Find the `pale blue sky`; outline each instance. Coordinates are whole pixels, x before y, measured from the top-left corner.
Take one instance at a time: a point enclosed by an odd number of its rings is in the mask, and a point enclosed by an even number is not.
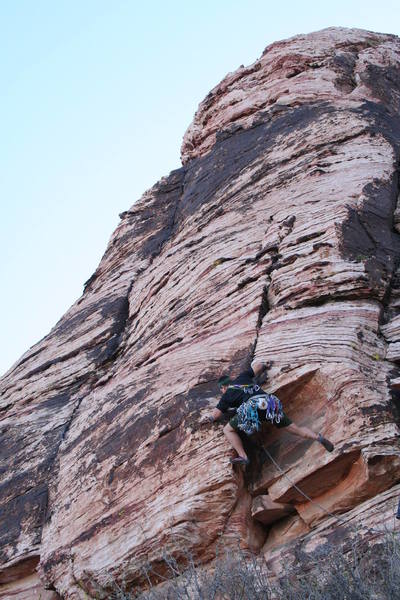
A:
[[[400,1],[338,0],[327,3],[314,1],[208,0],[189,1],[59,0],[0,0],[0,73],[2,90],[0,99],[1,295],[1,315],[0,374],[7,370],[28,348],[44,336],[82,292],[84,283],[94,271],[118,222],[118,213],[125,210],[162,176],[180,166],[179,154],[182,137],[200,101],[228,72],[254,61],[269,43],[300,33],[306,33],[331,26],[356,27],[400,35]]]

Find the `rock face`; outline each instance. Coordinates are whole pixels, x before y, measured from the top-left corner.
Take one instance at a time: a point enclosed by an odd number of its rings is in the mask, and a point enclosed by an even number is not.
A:
[[[335,28],[275,43],[254,64],[228,75],[201,103],[182,145],[183,166],[160,181],[125,213],[84,293],[44,339],[28,351],[1,380],[1,597],[108,598],[113,580],[141,586],[144,563],[162,571],[165,550],[179,557],[189,552],[203,565],[212,561],[220,540],[263,553],[273,573],[297,560],[299,547],[307,555],[331,538],[340,544],[356,526],[367,537],[394,513],[399,493],[400,455],[396,396],[400,375],[400,217],[399,198],[400,96],[400,40],[394,36]],[[216,381],[222,372],[236,374],[254,358],[273,361],[267,389],[279,395],[291,420],[322,432],[336,444],[331,455],[319,445],[271,428],[259,438],[280,468],[252,447],[252,466],[245,475],[229,466],[231,451],[218,424],[199,427],[201,412],[216,404]],[[340,515],[340,525],[324,511]]]

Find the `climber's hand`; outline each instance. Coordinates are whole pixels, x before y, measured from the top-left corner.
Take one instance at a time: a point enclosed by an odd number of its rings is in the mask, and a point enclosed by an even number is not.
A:
[[[202,424],[212,423],[214,420],[213,416],[210,414],[205,414],[199,419],[199,423]]]
[[[202,416],[199,420],[200,424],[211,423],[218,420],[222,417],[223,413],[218,409],[216,408],[210,413],[208,413]]]

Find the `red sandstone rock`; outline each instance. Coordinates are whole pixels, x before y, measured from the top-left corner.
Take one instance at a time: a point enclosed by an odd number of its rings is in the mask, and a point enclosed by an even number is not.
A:
[[[193,122],[185,134],[182,146],[182,159],[184,163],[193,158],[202,156],[212,148],[219,132],[251,127],[261,112],[264,118],[272,118],[287,107],[304,105],[320,101],[334,102],[338,107],[349,106],[357,107],[367,99],[376,100],[376,92],[371,87],[372,66],[378,68],[395,67],[399,60],[399,47],[395,36],[385,36],[356,29],[331,28],[311,34],[296,36],[287,40],[276,42],[266,48],[261,58],[248,67],[242,67],[227,75],[207,96],[199,106]],[[315,174],[322,174],[325,168],[316,166]],[[391,93],[398,99],[398,90],[394,85]]]
[[[318,554],[318,549],[325,544],[331,544],[336,545],[341,542],[344,554],[351,551],[351,540],[364,540],[372,544],[380,540],[382,536],[393,530],[393,516],[400,492],[400,486],[397,485],[366,501],[342,516],[339,522],[334,518],[327,518],[317,527],[308,532],[305,526],[294,522],[296,518],[291,517],[274,525],[263,549],[268,568],[277,576],[299,563],[297,558],[300,552],[305,562],[313,561]]]
[[[201,564],[212,560],[220,542],[263,551],[271,566],[293,562],[292,545],[298,543],[313,551],[335,528],[335,518],[326,516],[325,509],[348,522],[377,524],[377,511],[383,509],[387,523],[399,488],[399,430],[391,388],[399,378],[400,252],[397,166],[400,142],[400,39],[358,30],[330,29],[271,45],[255,64],[227,76],[202,103],[183,141],[183,167],[160,181],[124,214],[82,296],[44,339],[28,351],[0,381],[2,450],[0,501],[5,520],[0,535],[3,582],[0,597],[6,598],[9,589],[35,589],[39,585],[33,570],[16,576],[15,566],[40,555],[40,580],[64,598],[108,597],[112,580],[141,585],[144,563],[161,569],[164,550],[179,558],[190,552]],[[273,361],[267,389],[279,395],[290,418],[330,437],[336,446],[331,455],[320,446],[271,427],[259,439],[279,465],[279,469],[252,448],[252,464],[245,477],[229,465],[230,450],[219,424],[199,426],[199,416],[217,401],[216,381],[221,372],[237,373],[254,358]],[[297,513],[267,527],[251,517],[251,504],[267,493],[273,502],[290,504]],[[321,507],[305,499],[298,487]]]
[[[268,495],[260,495],[253,500],[251,512],[252,518],[266,525],[270,524],[281,519],[289,514],[295,512],[294,508],[292,504],[284,504],[272,501]]]

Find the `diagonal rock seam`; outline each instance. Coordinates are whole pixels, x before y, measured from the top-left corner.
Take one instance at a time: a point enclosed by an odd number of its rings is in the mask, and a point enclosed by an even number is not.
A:
[[[85,395],[89,394],[96,386],[99,381],[104,377],[115,359],[120,349],[119,345],[125,329],[129,313],[129,307],[128,298],[134,282],[132,281],[128,289],[126,296],[126,302],[122,306],[120,318],[118,320],[118,326],[114,334],[110,339],[108,343],[112,342],[111,354],[106,361],[97,367],[96,378],[89,374],[82,376],[77,379],[69,392],[70,401],[74,396],[78,396],[70,416],[62,427],[61,436],[52,453],[47,459],[46,468],[48,475],[46,490],[46,500],[43,509],[42,525],[51,518],[51,512],[49,512],[49,488],[51,485],[51,481],[56,479],[58,475],[58,468],[55,467],[59,458],[60,448],[67,437],[74,420],[78,414],[81,403]],[[90,347],[91,345],[79,349],[57,361],[51,361],[51,365],[76,355]],[[48,368],[49,364],[46,363],[36,371],[41,372]],[[15,562],[13,561],[10,566],[11,570],[15,568]],[[36,569],[36,564],[32,563],[32,573]],[[19,496],[25,495],[28,490],[26,488]],[[18,561],[25,562],[24,557]],[[89,385],[85,391],[84,387],[85,385]],[[18,496],[13,497],[15,500]],[[18,365],[22,364],[23,360]],[[40,546],[40,539],[38,543]]]
[[[122,306],[121,311],[121,316],[118,320],[119,325],[118,329],[109,341],[112,342],[112,348],[111,355],[99,368],[101,369],[96,378],[94,379],[89,376],[90,386],[86,395],[90,393],[107,378],[107,371],[112,368],[112,364],[123,350],[124,340],[124,335],[129,319],[129,300],[130,294],[137,279],[132,279],[125,296],[125,301]],[[58,457],[59,451],[62,444],[67,437],[69,431],[76,417],[79,413],[79,409],[84,396],[82,393],[76,402],[69,420],[65,424],[60,441],[54,452],[50,462],[50,466],[49,470],[52,471]],[[171,241],[171,235],[176,224],[176,217],[180,198],[178,197],[168,231],[168,237],[160,244],[157,254],[152,254],[149,267],[160,253],[167,242]],[[90,285],[95,281],[95,273],[85,284],[85,291],[89,289]],[[51,517],[48,513],[48,502],[47,500],[44,521]],[[77,354],[85,349],[80,348],[75,354]],[[58,474],[58,469],[54,474],[56,478]],[[83,379],[82,384],[84,384],[87,379]],[[70,354],[65,359],[70,358]],[[163,433],[164,435],[170,431]]]

